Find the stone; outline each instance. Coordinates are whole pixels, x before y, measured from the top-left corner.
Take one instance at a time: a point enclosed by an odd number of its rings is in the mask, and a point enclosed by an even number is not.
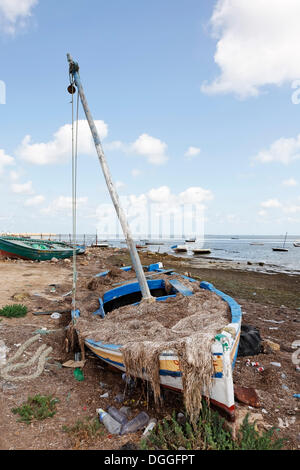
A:
[[[236,400],[244,404],[249,405],[255,408],[259,408],[260,407],[260,403],[259,398],[255,390],[256,389],[244,387],[238,385],[234,385],[234,393]]]
[[[280,346],[279,344],[267,339],[265,339],[262,343],[262,345],[264,352],[268,353],[269,349],[270,350],[273,352],[279,351],[280,350]]]
[[[22,302],[29,299],[30,298],[30,294],[26,292],[22,292],[24,293],[17,293],[12,296],[12,299],[18,302]]]
[[[260,413],[254,413],[250,410],[248,408],[236,406],[235,413],[235,421],[232,423],[226,422],[226,426],[232,433],[233,439],[237,438],[239,428],[241,427],[246,416],[248,415],[248,421],[250,424],[254,424],[255,430],[261,433],[269,427],[264,421],[263,415]]]

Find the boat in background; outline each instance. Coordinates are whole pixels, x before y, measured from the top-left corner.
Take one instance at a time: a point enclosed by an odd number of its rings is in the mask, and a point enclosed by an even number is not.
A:
[[[99,243],[91,244],[91,247],[94,248],[108,248],[109,246],[109,244],[107,243],[100,243],[102,242]]]
[[[196,241],[196,238],[189,238],[191,239],[186,239],[185,242],[190,243],[192,243]]]
[[[300,247],[300,240],[296,240],[293,244],[295,248],[296,247]]]
[[[61,259],[69,258],[73,256],[73,246],[64,242],[46,241],[38,239],[15,237],[7,236],[9,237],[0,237],[0,254],[5,257],[13,259],[22,259],[43,261],[50,260],[54,258]],[[77,247],[76,250],[76,254],[79,254],[81,248]]]
[[[165,243],[163,242],[149,241],[148,241],[144,243],[146,244],[144,245],[162,245]]]
[[[211,250],[207,248],[195,248],[192,250],[195,255],[210,254],[211,252]]]
[[[187,252],[188,250],[188,248],[184,245],[175,245],[170,248],[177,253],[183,252]]]
[[[282,247],[273,247],[272,249],[273,251],[284,252],[288,252],[288,250],[289,249],[285,248],[286,239],[287,237],[287,233],[286,233],[283,245]]]

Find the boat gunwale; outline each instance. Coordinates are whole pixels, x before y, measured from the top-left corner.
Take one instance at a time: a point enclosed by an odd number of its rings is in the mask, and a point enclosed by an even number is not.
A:
[[[232,337],[232,342],[230,350],[232,350],[235,346],[236,340],[240,333],[242,314],[241,307],[232,297],[217,289],[212,284],[205,281],[200,282],[200,287],[206,290],[213,292],[219,296],[222,300],[226,302],[230,309],[231,315],[231,322],[225,326],[220,334],[226,337]],[[121,349],[124,345],[111,344],[107,344],[101,341],[95,341],[86,337],[85,341],[95,347],[105,350],[116,352],[119,351],[120,355],[122,355]],[[111,291],[119,291],[125,288],[128,295],[128,286],[133,284],[138,285],[138,283],[133,283],[129,284],[123,284],[117,288],[106,291],[103,298],[103,304],[121,296],[113,297],[108,300],[104,301],[104,296]],[[186,279],[188,279],[192,282],[197,282],[196,280],[183,275],[174,271],[170,274],[176,274]],[[235,328],[235,335],[233,336],[226,331],[230,327]],[[156,271],[163,274],[165,270],[160,268],[154,269],[152,265],[148,265],[152,266],[151,271]],[[95,276],[105,276],[110,272],[106,271]],[[132,267],[128,266],[122,269],[124,270],[129,271]],[[234,365],[236,357],[232,360]],[[168,353],[167,351],[163,351],[162,354]],[[171,355],[176,356],[174,352]],[[164,280],[156,280],[161,282]],[[151,283],[151,281],[147,281],[147,283]],[[72,312],[72,318],[74,313]]]

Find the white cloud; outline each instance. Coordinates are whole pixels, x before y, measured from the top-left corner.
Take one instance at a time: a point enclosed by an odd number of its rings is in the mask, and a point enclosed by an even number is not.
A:
[[[30,134],[25,137],[16,152],[17,155],[24,160],[33,164],[41,165],[54,164],[67,161],[71,157],[72,151],[72,128],[71,124],[65,124],[64,126],[60,127],[53,137],[51,141],[43,143],[32,143]],[[96,152],[90,129],[86,120],[78,120],[78,154],[91,155],[95,154]],[[99,132],[100,138],[104,139],[108,133],[108,128],[106,122],[99,120],[94,122]]]
[[[11,186],[11,188],[14,193],[21,194],[33,194],[34,192],[32,185],[32,181],[28,181],[27,183],[13,183]]]
[[[138,155],[145,156],[149,163],[156,165],[161,165],[165,163],[168,159],[166,152],[167,148],[167,144],[163,142],[159,139],[151,136],[145,133],[140,135],[138,139],[130,146],[130,150]]]
[[[3,173],[5,166],[14,165],[15,161],[14,158],[6,154],[4,150],[2,149],[0,149],[0,174]]]
[[[209,190],[198,187],[191,187],[178,194],[173,193],[168,186],[159,186],[161,187],[151,189],[146,193],[138,195],[133,194],[121,197],[121,203],[129,222],[133,228],[139,226],[141,231],[147,232],[147,227],[149,220],[149,213],[152,213],[153,224],[157,226],[158,216],[162,216],[166,228],[169,229],[170,219],[171,214],[176,217],[180,227],[178,233],[180,232],[183,209],[184,207],[184,216],[186,221],[191,225],[191,221],[195,218],[195,209],[199,217],[203,219],[203,211],[205,208],[204,203],[213,199],[213,193]],[[116,213],[112,204],[101,204],[96,211],[96,216],[99,221],[97,225],[100,233],[106,233],[115,234],[116,226]],[[107,226],[110,229],[106,230]]]
[[[14,35],[19,28],[24,28],[28,19],[31,15],[32,9],[38,4],[38,0],[0,0],[0,24],[3,30],[7,34]]]
[[[126,154],[133,154],[145,157],[148,162],[155,165],[163,165],[168,160],[168,156],[166,154],[167,148],[167,144],[162,141],[161,140],[146,133],[142,133],[133,143],[127,143],[119,141],[114,141],[105,143],[104,146],[105,151],[118,151],[122,152]]]
[[[191,187],[179,194],[179,197],[180,203],[189,204],[200,204],[206,201],[212,200],[213,198],[213,193],[209,190],[204,189],[200,187]]]
[[[124,182],[120,181],[116,181],[115,186],[117,190],[121,190],[125,188],[125,186],[126,186]]]
[[[120,141],[113,141],[105,144],[105,150],[112,151],[120,150],[124,150],[124,144]]]
[[[141,170],[137,169],[133,169],[131,172],[131,173],[133,177],[137,177],[141,175],[142,171],[141,173]]]
[[[50,203],[48,207],[41,209],[41,213],[45,214],[56,215],[59,213],[65,213],[70,214],[72,209],[72,197],[64,196],[60,196],[54,200]],[[80,197],[78,198],[77,199],[77,209],[78,209],[85,206],[89,198],[85,197]]]
[[[292,205],[284,207],[284,209],[283,209],[285,213],[295,213],[300,212],[300,205],[298,205],[292,204]]]
[[[258,95],[261,87],[268,85],[281,85],[285,82],[289,82],[300,77],[300,50],[298,46],[300,39],[299,19],[300,15],[300,0],[218,0],[211,18],[212,34],[218,40],[214,57],[215,63],[220,67],[220,75],[210,84],[203,84],[202,91],[209,93],[226,93],[233,92],[242,97]]]
[[[261,210],[258,212],[259,216],[263,217],[267,215],[267,211],[263,210]]]
[[[161,187],[153,189],[150,190],[147,194],[148,199],[152,202],[156,202],[160,203],[165,202],[171,201],[170,200],[172,196],[170,188],[167,186],[161,186]]]
[[[200,148],[192,146],[191,145],[185,153],[184,156],[188,158],[189,159],[191,159],[200,154],[201,150]]]
[[[261,150],[254,158],[254,160],[264,163],[278,162],[284,164],[289,164],[294,161],[300,159],[300,134],[295,138],[281,138],[272,143],[269,149]]]
[[[288,179],[283,181],[282,184],[286,186],[292,187],[293,186],[297,186],[298,184],[298,182],[292,177]]]
[[[36,195],[31,198],[27,199],[24,203],[25,206],[36,206],[41,204],[45,201],[45,197],[42,195]]]
[[[175,225],[177,224],[177,234],[182,230],[182,218],[184,214],[187,230],[192,224],[193,219],[199,227],[204,221],[203,212],[205,208],[204,203],[212,199],[213,195],[210,190],[206,190],[200,187],[191,187],[178,194],[172,192],[168,186],[162,186],[160,187],[151,189],[146,193],[138,195],[133,194],[121,197],[121,203],[134,233],[142,232],[148,234],[149,222],[149,216],[151,215],[153,233],[157,233],[159,217],[162,217],[165,233],[170,229],[170,222],[171,214],[175,219]],[[112,204],[101,204],[96,211],[96,216],[98,220],[97,226],[100,233],[114,235],[116,230],[116,213]]]
[[[269,199],[269,200],[262,202],[261,205],[264,208],[278,208],[282,207],[282,204],[277,200],[279,199]]]
[[[13,180],[14,182],[18,180],[20,176],[20,174],[16,171],[12,170],[11,172],[10,170],[9,176],[12,182]]]

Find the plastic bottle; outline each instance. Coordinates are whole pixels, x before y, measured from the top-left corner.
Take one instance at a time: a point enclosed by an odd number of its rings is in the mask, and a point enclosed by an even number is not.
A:
[[[143,436],[148,436],[154,428],[155,427],[157,423],[157,419],[156,418],[152,418],[149,422],[144,432],[143,431]]]
[[[83,371],[79,368],[75,368],[73,374],[76,380],[78,381],[82,381],[84,380],[84,376]]]
[[[130,389],[133,389],[135,386],[135,380],[133,379],[129,376],[127,376],[124,372],[122,375],[122,379],[127,385]]]
[[[126,406],[122,406],[120,409],[120,412],[128,418],[129,418],[132,413],[132,411],[130,407]]]
[[[119,423],[122,425],[126,424],[128,421],[127,417],[116,408],[114,406],[110,406],[106,409],[110,416],[111,416]]]
[[[5,344],[3,340],[0,340],[0,366],[2,366],[6,364],[6,353],[7,349]]]
[[[121,424],[116,421],[113,417],[102,409],[98,409],[97,411],[99,414],[99,418],[100,422],[104,424],[105,428],[112,434],[119,434],[121,429]]]
[[[147,413],[143,412],[140,412],[135,418],[123,425],[121,430],[120,435],[123,435],[129,433],[133,433],[148,425],[149,419],[149,417]]]

